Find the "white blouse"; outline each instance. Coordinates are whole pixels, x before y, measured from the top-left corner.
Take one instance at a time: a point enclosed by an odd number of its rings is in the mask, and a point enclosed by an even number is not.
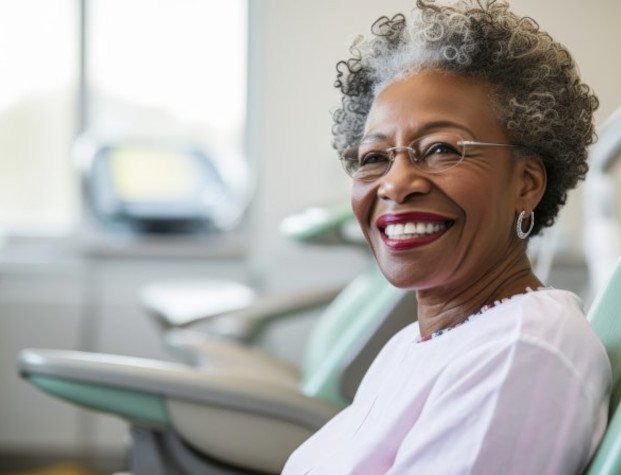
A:
[[[583,471],[594,452],[606,428],[611,376],[611,369],[605,350],[586,320],[575,295],[563,290],[543,289],[513,297],[437,337],[418,343],[418,324],[412,324],[396,334],[380,353],[366,374],[352,404],[337,415],[292,454],[282,472],[287,475],[464,474],[576,474]]]

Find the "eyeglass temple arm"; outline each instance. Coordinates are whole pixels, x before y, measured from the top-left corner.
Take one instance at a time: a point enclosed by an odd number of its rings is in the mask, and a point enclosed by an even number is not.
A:
[[[514,144],[493,143],[487,142],[481,142],[475,141],[463,140],[462,143],[463,145],[484,146],[495,146],[508,147],[513,148],[518,146]]]

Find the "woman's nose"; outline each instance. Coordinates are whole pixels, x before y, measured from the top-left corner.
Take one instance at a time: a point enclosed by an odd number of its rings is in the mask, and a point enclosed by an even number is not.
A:
[[[381,183],[378,189],[378,196],[383,199],[388,199],[398,203],[404,202],[414,195],[427,194],[431,190],[432,184],[424,172],[421,172],[419,168],[413,163],[407,151],[404,150],[397,153],[391,167],[387,173],[380,178]]]

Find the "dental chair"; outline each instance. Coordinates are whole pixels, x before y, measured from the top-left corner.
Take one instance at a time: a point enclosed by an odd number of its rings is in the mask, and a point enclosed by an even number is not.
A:
[[[416,319],[416,302],[413,294],[395,288],[388,284],[376,268],[372,268],[345,287],[320,316],[307,345],[303,367],[299,370],[257,349],[243,344],[210,338],[205,352],[203,344],[186,347],[188,358],[201,359],[197,366],[114,355],[57,350],[27,349],[19,354],[18,367],[21,375],[39,389],[63,400],[123,418],[130,424],[132,440],[130,464],[133,475],[166,475],[279,473],[290,453],[351,400],[364,373],[379,350],[393,334]]]
[[[609,426],[587,472],[588,475],[616,475],[621,474],[621,413],[619,406],[621,399],[621,259],[619,259],[603,289],[593,303],[589,312],[588,317],[594,330],[605,346],[612,368],[612,387],[609,411]]]

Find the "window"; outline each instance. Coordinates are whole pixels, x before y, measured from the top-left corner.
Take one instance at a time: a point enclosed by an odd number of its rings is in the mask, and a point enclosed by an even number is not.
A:
[[[163,142],[186,141],[204,148],[240,200],[244,199],[247,189],[246,163],[242,154],[246,104],[247,0],[86,0],[82,11],[79,0],[6,0],[0,4],[0,58],[3,74],[0,96],[0,229],[23,232],[66,232],[79,223],[81,210],[78,170],[70,157],[73,144],[81,127],[102,140],[119,140],[138,137]],[[82,13],[85,17],[84,65],[80,64],[80,22]],[[85,95],[79,95],[78,77],[82,66],[85,72]],[[78,97],[84,97],[84,124],[80,124]]]
[[[32,233],[43,229],[47,232],[65,229],[72,225],[78,212],[78,184],[71,167],[70,154],[76,128],[76,109],[75,96],[78,66],[77,11],[73,0],[16,0],[0,2],[0,68],[2,72],[0,91],[0,233],[8,230]]]

